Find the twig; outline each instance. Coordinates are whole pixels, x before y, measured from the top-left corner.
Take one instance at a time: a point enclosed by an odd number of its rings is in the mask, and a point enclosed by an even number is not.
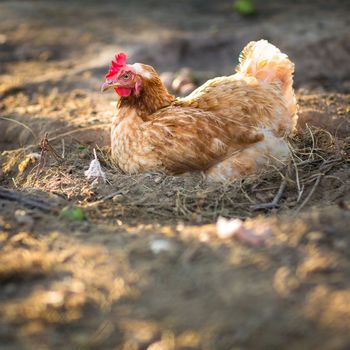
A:
[[[239,184],[240,188],[240,189],[243,194],[248,200],[250,203],[254,203],[254,202],[250,197],[246,191],[244,189],[242,185],[242,179]],[[224,193],[223,193],[221,198],[220,199],[224,196]]]
[[[41,140],[40,145],[41,149],[39,161],[37,167],[36,175],[35,176],[34,180],[36,181],[38,178],[42,169],[43,169],[46,162],[46,158],[48,139],[48,133],[45,133],[45,135],[43,139]]]
[[[37,141],[37,137],[31,128],[25,124],[20,122],[17,120],[5,117],[2,117],[1,115],[0,119],[4,119],[3,120],[12,122],[21,126],[28,130],[32,135],[35,141],[36,139]]]
[[[53,157],[54,157],[56,161],[61,161],[62,159],[62,158],[52,145],[51,145],[49,140],[47,140],[47,142],[46,146],[51,155],[53,155]]]
[[[117,191],[105,196],[99,200],[98,200],[94,202],[89,203],[85,206],[88,208],[96,206],[102,203],[107,200],[112,198],[117,195],[123,195],[127,194],[128,191],[124,191],[121,190]]]
[[[14,177],[11,178],[13,183],[16,188],[18,188],[17,182],[16,181]]]
[[[295,214],[296,214],[305,206],[312,196],[316,189],[320,181],[323,174],[318,174],[317,178],[313,186],[308,195],[297,209],[296,208]]]
[[[298,167],[295,161],[294,157],[292,157],[292,159],[293,165],[295,169],[295,173],[297,186],[298,191],[297,204],[300,200],[304,190],[304,186],[302,187],[300,186],[299,175]]]
[[[18,202],[28,207],[33,208],[39,209],[43,211],[47,212],[51,211],[52,207],[48,204],[44,202],[29,198],[20,192],[6,189],[2,187],[0,187],[0,198],[4,199]]]
[[[310,128],[308,124],[306,122],[306,127],[308,130],[310,134],[312,141],[312,148],[309,154],[309,155],[308,159],[310,160],[312,158],[314,150],[315,150],[315,141],[313,133]]]
[[[250,209],[254,210],[267,209],[272,209],[278,207],[278,204],[281,198],[286,187],[287,181],[284,177],[280,185],[279,189],[271,203],[264,203],[252,205],[251,204]]]
[[[63,160],[65,157],[65,141],[63,137],[61,141],[62,141],[62,155],[61,156]]]
[[[48,150],[52,156],[57,160],[55,161],[60,161],[63,159],[58,153],[55,149],[50,143],[48,137],[48,133],[45,133],[45,137],[41,140],[40,145],[41,151],[36,173],[35,177],[35,181],[37,180],[40,174],[40,173],[44,167],[46,162],[46,155]]]
[[[298,192],[298,196],[296,201],[298,204],[303,194],[305,186],[303,184],[301,188],[302,189]]]
[[[74,136],[74,134],[80,133],[86,131],[92,130],[96,130],[96,126],[90,126],[88,127],[80,128],[66,132],[59,134],[56,136],[49,138],[48,141],[51,142],[58,140],[62,138],[70,136],[73,138]],[[36,145],[38,144],[34,143],[21,148],[21,150],[26,151],[34,148],[38,146]],[[109,127],[109,124],[102,124],[97,126],[100,128]],[[23,124],[19,122],[17,120],[18,124],[22,125]],[[9,119],[9,120],[14,121],[13,119]],[[0,118],[4,118],[5,117],[0,117]]]

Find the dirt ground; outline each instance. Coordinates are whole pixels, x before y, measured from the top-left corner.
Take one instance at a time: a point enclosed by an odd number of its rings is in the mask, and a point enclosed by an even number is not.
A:
[[[245,17],[233,12],[232,1],[100,1],[2,1],[0,8],[0,350],[37,349],[204,350],[272,349],[350,349],[350,173],[349,169],[350,139],[350,5],[348,1],[257,1],[257,16]],[[260,174],[229,184],[206,184],[198,173],[174,177],[156,173],[131,176],[123,174],[110,163],[108,157],[108,126],[115,110],[115,94],[101,95],[99,89],[113,54],[122,49],[129,54],[130,60],[151,64],[161,73],[168,71],[175,73],[187,66],[196,85],[211,77],[232,72],[241,49],[249,40],[266,38],[284,50],[296,64],[296,86],[300,111],[299,132],[290,142],[293,152],[292,161],[282,169],[271,168]],[[215,223],[219,216],[242,219],[254,228],[268,227],[270,234],[263,244],[253,245],[218,237]],[[93,186],[83,176],[93,156],[93,141],[99,139],[97,153],[109,182]],[[39,165],[40,142],[46,133],[59,158],[47,151],[44,164]],[[276,207],[260,210],[256,205],[272,202],[282,184],[286,185]]]

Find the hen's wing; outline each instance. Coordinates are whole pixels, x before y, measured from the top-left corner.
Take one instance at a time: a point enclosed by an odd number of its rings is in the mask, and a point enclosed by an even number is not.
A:
[[[274,131],[281,136],[289,133],[293,126],[286,102],[281,92],[280,83],[264,83],[259,81],[254,77],[249,77],[238,74],[226,77],[219,77],[208,81],[186,97],[178,100],[174,104],[180,107],[192,107],[211,112],[237,125],[239,124],[244,127],[263,127]]]
[[[192,170],[203,170],[224,159],[249,144],[263,140],[263,135],[254,128],[249,128],[245,126],[237,125],[211,112],[193,108],[169,107],[156,113],[157,114],[153,120],[142,125],[142,131],[144,138],[148,145],[161,161],[166,170],[176,174]]]

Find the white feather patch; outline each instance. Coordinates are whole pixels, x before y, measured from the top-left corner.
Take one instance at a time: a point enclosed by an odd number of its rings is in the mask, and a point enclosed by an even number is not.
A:
[[[151,73],[144,69],[140,63],[136,63],[132,65],[129,66],[132,67],[134,69],[136,73],[145,78],[150,79],[152,77]]]
[[[96,151],[94,148],[94,153],[95,159],[92,160],[90,164],[89,169],[84,172],[86,173],[84,173],[88,180],[92,180],[92,184],[96,184],[100,182],[106,183],[107,179],[105,174],[102,169],[101,165],[97,157]]]

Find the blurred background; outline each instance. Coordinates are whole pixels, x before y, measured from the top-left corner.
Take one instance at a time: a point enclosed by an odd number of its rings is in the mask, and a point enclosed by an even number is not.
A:
[[[231,73],[237,63],[239,53],[247,42],[264,38],[270,41],[289,55],[296,65],[296,85],[310,89],[348,91],[350,87],[350,2],[346,0],[281,1],[223,0],[210,1],[194,0],[162,1],[158,0],[126,1],[61,0],[57,1],[1,1],[0,6],[0,93],[17,83],[55,82],[55,86],[66,90],[73,87],[83,87],[94,91],[98,89],[108,65],[116,52],[123,50],[129,55],[129,62],[143,62],[154,66],[159,73],[169,72],[188,77],[196,85],[214,76]],[[175,77],[168,73],[162,76],[168,82]],[[174,91],[180,94],[187,91]],[[175,90],[179,89],[175,82]],[[185,67],[190,69],[180,71]]]

